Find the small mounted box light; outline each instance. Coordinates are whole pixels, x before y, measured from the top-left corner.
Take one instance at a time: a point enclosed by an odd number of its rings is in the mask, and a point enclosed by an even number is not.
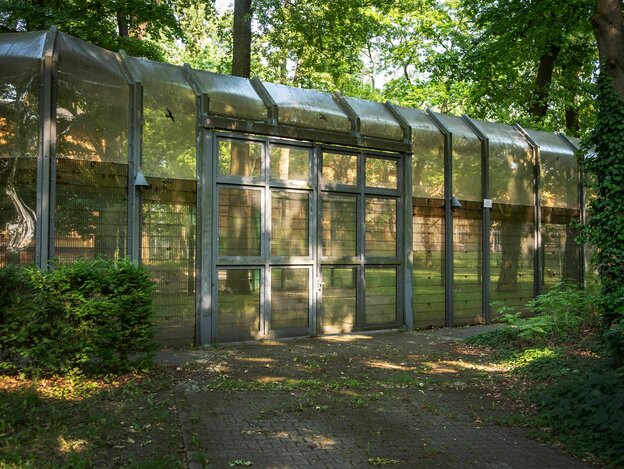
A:
[[[141,170],[142,169],[138,169],[137,174],[136,172],[134,183],[135,187],[139,188],[146,187],[144,188],[149,187],[149,184]]]
[[[451,198],[451,207],[453,210],[457,208],[461,208],[462,206],[460,202],[457,197],[453,195]]]

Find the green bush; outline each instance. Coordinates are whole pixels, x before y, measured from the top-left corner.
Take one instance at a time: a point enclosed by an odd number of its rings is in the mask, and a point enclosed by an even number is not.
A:
[[[34,267],[0,269],[0,352],[5,370],[45,373],[64,372],[75,369],[90,373],[122,372],[151,362],[155,345],[152,335],[152,310],[151,295],[153,284],[145,270],[126,260],[98,260],[81,260],[44,272]]]

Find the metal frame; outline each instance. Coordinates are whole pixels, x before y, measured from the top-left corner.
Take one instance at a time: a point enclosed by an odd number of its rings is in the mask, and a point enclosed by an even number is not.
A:
[[[54,254],[54,233],[56,173],[55,169],[56,153],[56,116],[58,48],[57,43],[58,31],[53,27],[46,35],[44,50],[41,66],[40,113],[40,138],[37,161],[36,214],[35,241],[35,263],[41,269],[46,270]]]
[[[586,222],[585,197],[584,178],[584,173],[579,164],[578,169],[579,177],[578,190],[579,200],[580,222],[584,226]],[[585,245],[579,245],[579,281],[581,288],[586,289],[586,250]],[[576,145],[564,134],[560,133],[558,134],[564,141],[576,153],[581,149]]]
[[[490,298],[490,280],[491,276],[490,253],[490,246],[489,242],[491,231],[491,207],[486,207],[484,203],[486,199],[490,199],[490,188],[489,165],[490,156],[489,143],[489,139],[478,127],[475,121],[466,115],[461,117],[477,136],[481,143],[481,168],[482,206],[482,289],[482,310],[483,320],[485,324],[491,323]]]
[[[453,209],[451,208],[452,188],[452,134],[448,128],[438,119],[433,110],[427,108],[426,112],[444,136],[444,190],[445,246],[444,250],[445,254],[445,323],[446,327],[453,327],[454,315],[454,250],[453,227]]]
[[[543,270],[542,245],[541,234],[541,165],[540,146],[533,140],[525,129],[517,123],[514,127],[525,139],[531,148],[533,155],[534,177],[534,271],[534,296],[541,294],[541,289]]]
[[[135,184],[136,175],[141,166],[142,152],[143,110],[143,86],[137,74],[124,51],[120,50],[116,57],[128,81],[129,87],[129,125],[128,148],[128,245],[127,252],[130,259],[137,264],[141,262],[141,197],[140,190]]]

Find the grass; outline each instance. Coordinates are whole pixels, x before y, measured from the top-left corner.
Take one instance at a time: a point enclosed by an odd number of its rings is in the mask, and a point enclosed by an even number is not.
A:
[[[0,467],[74,468],[110,466],[125,467],[173,468],[184,466],[179,451],[181,443],[175,412],[171,412],[172,396],[171,377],[161,369],[147,374],[137,374],[97,379],[88,379],[78,375],[43,380],[8,377],[0,377]]]

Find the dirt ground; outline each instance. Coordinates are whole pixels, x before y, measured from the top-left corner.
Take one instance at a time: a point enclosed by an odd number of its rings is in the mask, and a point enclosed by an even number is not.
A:
[[[484,330],[478,327],[419,332],[395,332],[286,340],[213,347],[199,350],[160,352],[159,361],[171,367],[177,377],[176,400],[189,468],[257,467],[262,468],[356,468],[382,466],[424,468],[582,468],[591,466],[530,438],[528,428],[511,425],[527,410],[506,392],[507,370],[479,352],[464,345],[459,339]]]

